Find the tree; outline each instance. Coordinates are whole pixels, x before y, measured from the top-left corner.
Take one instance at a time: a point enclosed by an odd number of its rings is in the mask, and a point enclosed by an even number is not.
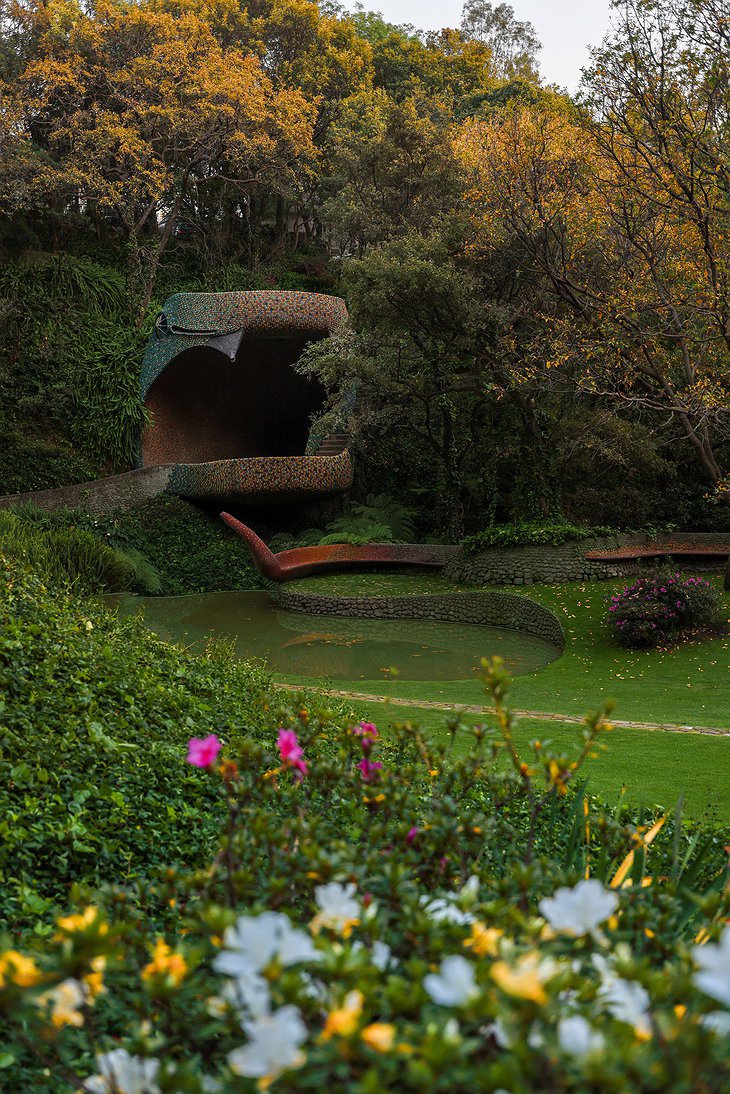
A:
[[[461,30],[465,37],[481,42],[488,47],[491,52],[493,71],[497,78],[506,81],[521,79],[538,82],[537,54],[542,48],[534,27],[530,22],[517,20],[512,6],[506,3],[494,5],[486,0],[466,0],[462,13]]]
[[[482,43],[466,39],[459,31],[447,29],[427,34],[423,40],[399,28],[373,44],[374,85],[385,90],[390,97],[398,101],[417,95],[430,99],[442,107],[451,108],[463,98],[494,89],[495,82],[490,49]]]
[[[541,274],[555,302],[543,315],[547,354],[525,363],[539,375],[557,367],[572,376],[580,389],[609,399],[687,442],[720,499],[730,501],[727,479],[730,435],[730,306],[727,256],[730,252],[727,122],[730,110],[728,51],[722,49],[727,29],[711,0],[679,6],[666,0],[649,5],[628,0],[620,6],[622,21],[614,38],[595,54],[584,113],[517,108],[488,123],[467,123],[459,145],[472,175],[473,222],[482,239],[475,249],[484,257],[507,239],[525,272]]]
[[[129,301],[138,324],[142,322],[153,290],[158,267],[186,201],[223,180],[243,193],[262,182],[285,193],[312,161],[314,108],[297,89],[274,87],[256,58],[233,47],[222,48],[205,22],[192,12],[173,15],[148,4],[100,0],[89,13],[65,0],[34,1],[17,18],[37,35],[39,48],[10,87],[10,109],[22,112],[22,125],[15,123],[16,144],[40,147],[53,167],[56,189],[67,207],[81,208],[100,218],[111,217],[127,248]]]
[[[430,509],[430,524],[453,541],[461,539],[470,511],[481,524],[486,509],[496,504],[497,482],[507,469],[504,455],[519,447],[522,409],[505,389],[499,343],[515,317],[509,307],[489,293],[476,270],[436,234],[426,238],[411,234],[369,250],[363,259],[348,263],[345,277],[352,328],[310,348],[302,367],[318,376],[332,394],[335,408],[342,390],[357,384],[358,398],[351,425],[371,460],[382,462],[377,447],[398,452],[395,487],[403,498],[419,485]],[[327,426],[338,427],[336,408]],[[407,466],[413,467],[413,482],[408,479]]]
[[[460,190],[459,171],[444,119],[431,117],[433,107],[412,98],[401,103],[392,102],[382,90],[353,97],[344,105],[337,123],[333,126],[326,150],[331,174],[325,185],[329,196],[322,207],[322,216],[331,226],[335,238],[344,252],[362,255],[368,246],[413,231],[426,235],[433,225],[443,220],[453,208]]]

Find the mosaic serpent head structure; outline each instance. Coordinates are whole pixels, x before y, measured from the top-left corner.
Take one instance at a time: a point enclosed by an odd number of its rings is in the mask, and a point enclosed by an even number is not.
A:
[[[340,298],[307,292],[252,291],[243,292],[175,294],[166,301],[148,343],[141,374],[141,392],[149,418],[141,437],[141,466],[174,465],[167,490],[189,499],[212,502],[274,504],[331,496],[346,490],[352,485],[353,469],[345,433],[322,437],[312,431],[312,422],[324,408],[326,392],[318,380],[304,376],[294,368],[306,346],[333,333],[347,318],[346,306]]]

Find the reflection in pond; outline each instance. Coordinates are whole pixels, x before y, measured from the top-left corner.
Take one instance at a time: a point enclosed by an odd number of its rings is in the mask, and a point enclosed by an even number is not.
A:
[[[427,620],[383,620],[308,614],[281,610],[266,592],[221,592],[165,598],[109,597],[107,602],[116,604],[123,616],[142,610],[148,627],[165,640],[188,643],[205,642],[210,636],[234,640],[237,654],[242,658],[265,658],[272,670],[289,675],[343,679],[382,679],[395,666],[402,680],[467,679],[484,656],[501,655],[512,675],[535,671],[559,655],[556,646],[525,633],[507,629]]]

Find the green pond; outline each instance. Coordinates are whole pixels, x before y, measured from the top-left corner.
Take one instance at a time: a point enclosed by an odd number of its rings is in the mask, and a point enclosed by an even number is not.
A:
[[[384,620],[304,614],[281,609],[266,592],[222,592],[162,598],[127,596],[105,598],[117,606],[122,616],[142,611],[148,627],[166,641],[204,644],[209,637],[232,640],[241,659],[263,658],[276,673],[300,677],[373,680],[385,677],[396,667],[402,680],[456,680],[469,678],[482,657],[501,655],[513,675],[533,672],[556,658],[560,651],[550,643],[517,630],[425,620]]]

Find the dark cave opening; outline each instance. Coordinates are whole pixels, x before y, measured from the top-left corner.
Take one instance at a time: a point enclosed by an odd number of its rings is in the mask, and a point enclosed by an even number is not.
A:
[[[144,402],[151,420],[142,433],[143,464],[196,463],[259,456],[288,456],[304,454],[313,416],[323,409],[326,393],[319,381],[302,376],[292,368],[308,344],[322,336],[303,333],[299,337],[245,336],[233,362],[222,353],[206,346],[189,348],[178,354],[148,391]]]

